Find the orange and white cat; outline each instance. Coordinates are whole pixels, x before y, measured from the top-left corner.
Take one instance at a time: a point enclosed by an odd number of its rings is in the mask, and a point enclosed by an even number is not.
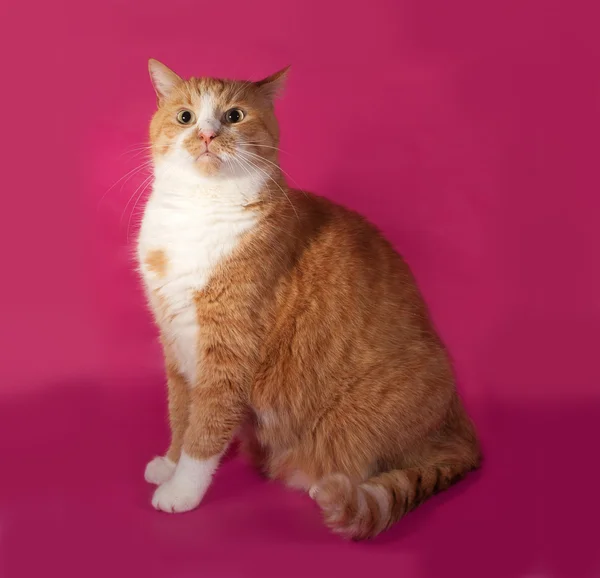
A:
[[[171,442],[166,455],[154,458],[146,467],[145,480],[157,485],[152,501],[155,508],[168,512],[183,512],[198,507],[225,450],[237,434],[245,451],[264,474],[309,492],[323,510],[326,523],[336,532],[354,539],[373,537],[429,497],[480,465],[480,451],[474,429],[457,396],[450,363],[407,265],[375,228],[359,215],[325,199],[288,188],[278,165],[279,131],[272,104],[285,79],[285,70],[256,83],[202,78],[184,80],[156,60],[149,61],[150,75],[159,100],[150,128],[155,179],[139,234],[138,258],[145,289],[160,332],[166,363]]]

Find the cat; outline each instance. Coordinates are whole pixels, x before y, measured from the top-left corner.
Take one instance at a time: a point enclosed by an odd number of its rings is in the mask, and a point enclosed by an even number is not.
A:
[[[407,264],[373,225],[356,213],[319,196],[288,188],[278,164],[279,131],[273,104],[282,89],[287,69],[255,83],[195,77],[185,80],[156,60],[149,60],[149,72],[157,97],[157,109],[149,125],[154,178],[139,232],[137,255],[143,284],[159,330],[165,358],[171,439],[167,454],[154,458],[146,467],[145,480],[157,485],[151,502],[157,510],[180,513],[198,507],[224,452],[235,437],[254,465],[267,476],[307,492],[321,508],[326,524],[335,532],[354,541],[374,537],[432,495],[444,489],[480,465],[481,453],[475,430],[458,397],[448,355],[431,322],[426,307]]]

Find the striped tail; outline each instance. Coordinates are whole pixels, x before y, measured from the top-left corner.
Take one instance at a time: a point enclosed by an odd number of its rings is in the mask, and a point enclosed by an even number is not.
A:
[[[371,538],[382,532],[434,494],[446,489],[479,464],[477,463],[454,465],[445,465],[397,470],[379,474],[355,486],[348,477],[342,474],[335,474],[324,479],[315,489],[314,497],[323,511],[326,524],[335,532],[348,539],[359,540]]]

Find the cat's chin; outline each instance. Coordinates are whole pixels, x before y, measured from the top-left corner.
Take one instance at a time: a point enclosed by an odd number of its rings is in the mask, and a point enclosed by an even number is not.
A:
[[[213,154],[202,154],[196,159],[195,166],[196,170],[203,176],[208,177],[213,176],[217,176],[221,171],[222,166],[223,162],[219,157]]]

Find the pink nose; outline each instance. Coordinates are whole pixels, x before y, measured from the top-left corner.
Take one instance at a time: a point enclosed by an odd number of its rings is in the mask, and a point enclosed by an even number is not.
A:
[[[209,129],[204,129],[200,131],[200,136],[204,141],[207,146],[209,145],[211,141],[215,138],[216,134],[215,132]]]

